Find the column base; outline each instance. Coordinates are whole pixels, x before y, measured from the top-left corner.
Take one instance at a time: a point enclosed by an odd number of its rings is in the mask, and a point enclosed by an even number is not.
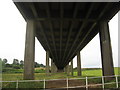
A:
[[[57,72],[64,72],[64,69],[58,69]]]

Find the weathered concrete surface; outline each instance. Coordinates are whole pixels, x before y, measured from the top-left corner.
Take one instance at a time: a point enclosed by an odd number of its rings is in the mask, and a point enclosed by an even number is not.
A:
[[[34,79],[34,60],[35,46],[35,32],[34,34],[35,26],[35,22],[33,20],[29,20],[27,21],[26,36],[25,48],[24,63],[24,79]]]
[[[49,69],[50,71],[49,64],[49,53],[50,52],[46,51],[46,75],[49,75]]]
[[[73,76],[73,59],[71,62],[71,76]]]
[[[81,76],[81,63],[80,52],[78,52],[77,55],[77,66],[78,76]]]
[[[58,70],[55,64],[56,63],[53,63],[54,71],[54,73],[57,73],[57,69]]]
[[[57,73],[57,68],[55,64],[51,58],[51,73]]]
[[[64,72],[67,73],[67,66],[64,67]]]
[[[69,64],[66,66],[67,70],[67,74],[69,77],[70,73],[70,65]]]
[[[53,63],[54,65],[52,58],[51,61],[51,73],[54,73],[54,66]]]
[[[112,54],[111,43],[109,29],[108,22],[104,21],[101,21],[99,24],[100,27],[99,32],[100,38],[101,52],[102,62],[102,66],[103,76],[112,75],[114,75],[113,61]]]

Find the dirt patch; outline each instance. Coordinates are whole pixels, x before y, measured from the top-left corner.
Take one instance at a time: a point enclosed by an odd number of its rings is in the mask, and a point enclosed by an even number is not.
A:
[[[52,81],[46,81],[46,88],[57,88],[66,87],[67,85],[66,84],[66,80],[56,80]]]
[[[85,81],[83,80],[69,80],[69,87],[80,86],[85,86]]]
[[[56,88],[67,87],[67,80],[56,80],[52,81],[46,81],[46,88]],[[69,80],[68,83],[69,88],[70,87],[79,86],[85,86],[85,81],[81,80]]]

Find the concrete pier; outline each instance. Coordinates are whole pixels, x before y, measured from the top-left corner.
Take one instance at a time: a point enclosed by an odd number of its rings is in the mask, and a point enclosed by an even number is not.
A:
[[[108,22],[104,21],[102,21],[99,23],[100,29],[99,30],[100,40],[101,50],[102,64],[102,68],[103,76],[114,75],[114,73],[113,60],[112,55],[111,42],[110,38],[109,27]]]
[[[77,54],[77,66],[78,76],[81,76],[81,61],[80,54],[80,50]]]
[[[57,73],[58,70],[55,64],[56,63],[53,63],[54,71],[54,73]]]
[[[57,68],[55,64],[51,58],[51,73],[57,73]]]
[[[67,66],[64,67],[64,72],[67,73]]]
[[[46,75],[49,75],[49,53],[50,52],[46,51]]]
[[[35,29],[35,22],[32,20],[27,20],[26,36],[25,48],[24,61],[24,79],[34,79],[34,60],[35,46],[35,31],[34,33]]]
[[[71,76],[73,76],[73,59],[71,62]]]
[[[51,73],[54,73],[54,63],[52,59],[51,60]]]
[[[69,64],[66,66],[67,70],[67,74],[69,77],[70,73],[70,68]]]

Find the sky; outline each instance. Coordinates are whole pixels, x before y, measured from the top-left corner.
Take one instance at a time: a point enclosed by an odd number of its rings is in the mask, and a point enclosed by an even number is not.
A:
[[[0,58],[4,59],[5,57],[8,61],[8,63],[12,63],[13,61],[13,59],[24,60],[24,56],[25,40],[26,27],[26,23],[22,16],[12,1],[13,0],[2,0],[0,4],[0,12],[1,10],[0,19],[0,54]],[[99,34],[97,34],[85,48],[80,52],[81,54],[81,64],[82,68],[95,68],[93,67],[101,68],[101,58],[100,47]],[[117,13],[109,23],[110,29],[111,42],[113,55],[113,62],[115,67],[119,66],[118,65],[118,15]],[[45,65],[46,56],[46,52],[45,51],[41,45],[35,37],[35,61],[39,63],[41,63]],[[78,66],[77,65],[76,61],[77,61],[76,57],[73,59],[74,63],[74,67]]]

